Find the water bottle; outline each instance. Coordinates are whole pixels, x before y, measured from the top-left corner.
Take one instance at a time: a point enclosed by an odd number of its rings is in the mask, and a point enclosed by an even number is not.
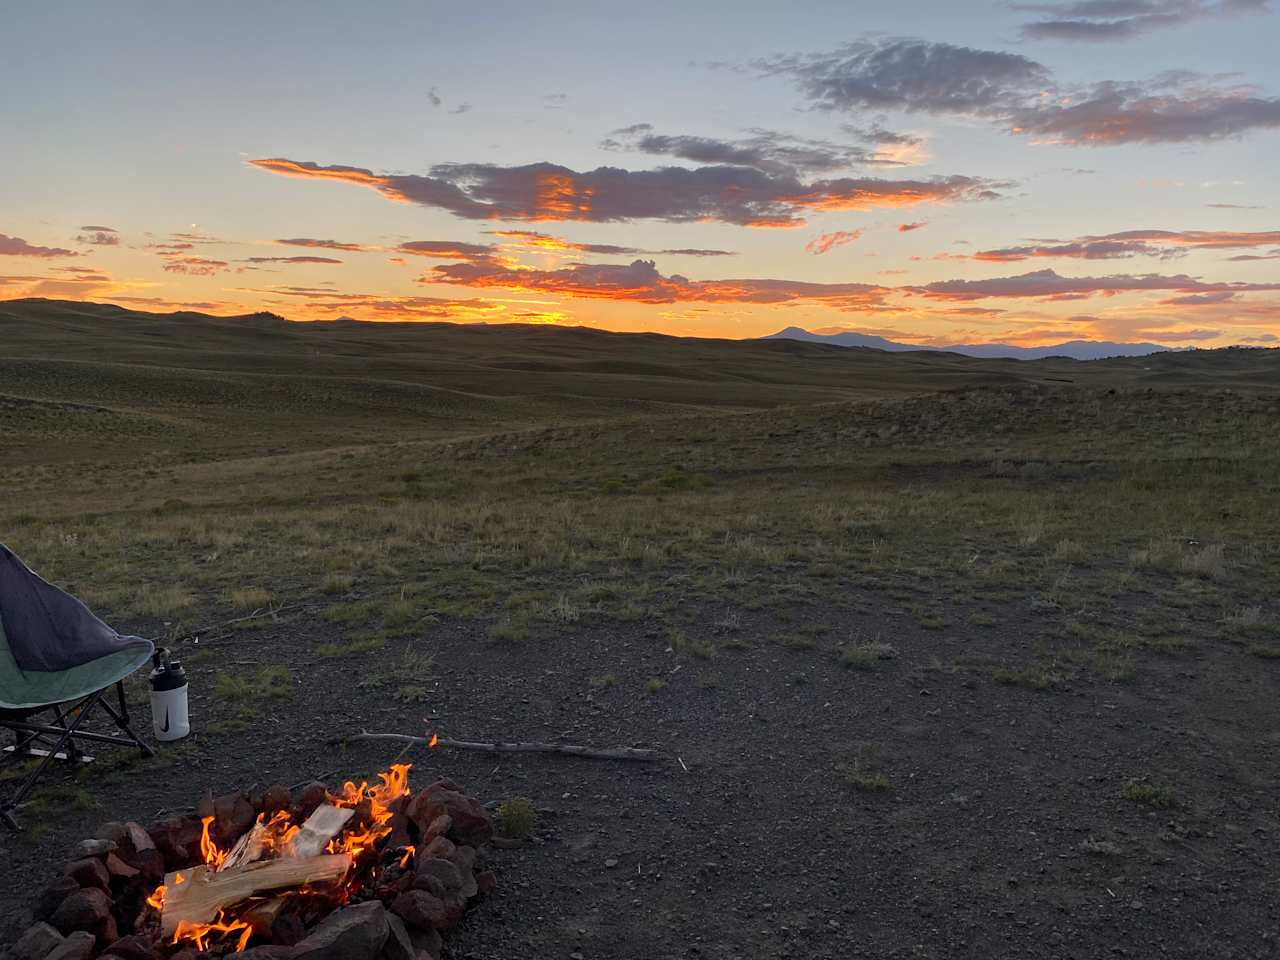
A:
[[[167,648],[159,648],[153,656],[153,669],[149,676],[151,685],[150,702],[155,738],[161,741],[177,740],[189,734],[190,730],[188,710],[188,681],[180,661],[169,661]]]

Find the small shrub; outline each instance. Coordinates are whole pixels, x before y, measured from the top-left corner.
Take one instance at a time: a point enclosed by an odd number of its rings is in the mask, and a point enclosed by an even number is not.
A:
[[[327,642],[317,645],[315,649],[316,654],[323,658],[330,658],[370,652],[381,649],[385,646],[386,638],[379,632],[351,638],[345,642]]]
[[[331,573],[325,577],[321,584],[321,592],[327,595],[338,595],[350,590],[354,583],[354,577],[346,574]]]
[[[1172,788],[1137,780],[1130,780],[1125,785],[1122,791],[1122,797],[1127,800],[1159,809],[1167,809],[1173,807],[1176,801]]]
[[[232,607],[238,610],[247,611],[262,609],[271,603],[273,596],[269,591],[259,587],[250,587],[231,590],[228,595],[228,599]]]
[[[618,682],[617,676],[613,674],[597,676],[589,677],[589,685],[595,688],[607,688],[615,686]]]
[[[1052,688],[1057,678],[1044,667],[1036,665],[1017,669],[1004,667],[996,669],[992,674],[992,679],[1003,685],[1020,686],[1035,690],[1046,690]]]
[[[489,628],[489,638],[497,642],[508,643],[521,642],[528,639],[529,633],[527,621],[508,617],[498,621]]]
[[[513,797],[501,802],[496,811],[500,831],[504,836],[515,839],[524,839],[532,835],[537,823],[537,812],[532,802],[525,797]]]
[[[646,693],[653,695],[659,692],[667,686],[666,682],[658,678],[652,678],[645,684]]]
[[[295,694],[295,684],[292,672],[288,667],[281,665],[272,665],[261,668],[256,674],[250,675],[223,673],[217,679],[213,693],[216,698],[243,701],[292,699]]]
[[[890,644],[879,642],[864,642],[866,643],[848,644],[840,648],[838,656],[841,664],[847,669],[857,669],[862,670],[871,669],[876,666],[882,661],[891,659],[896,656],[896,649]]]

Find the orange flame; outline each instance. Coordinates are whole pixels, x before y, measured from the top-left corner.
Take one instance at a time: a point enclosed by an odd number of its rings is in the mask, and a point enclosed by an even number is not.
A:
[[[146,903],[150,906],[158,910],[163,910],[165,893],[166,893],[166,885],[160,884],[147,899]]]
[[[430,740],[428,744],[428,749],[433,749],[437,747],[439,743],[439,739],[438,735],[433,733]]]
[[[366,781],[357,786],[351,781],[346,782],[340,795],[329,794],[329,801],[338,806],[356,808],[367,800],[370,808],[370,824],[362,830],[353,830],[331,840],[326,850],[331,853],[346,853],[354,859],[362,853],[370,849],[391,832],[390,820],[392,815],[389,805],[395,800],[408,794],[408,774],[412,764],[393,764],[389,770],[379,774],[381,783],[371,787]]]
[[[184,940],[191,940],[199,951],[207,949],[209,936],[213,934],[223,934],[227,935],[239,932],[234,949],[236,953],[242,952],[247,946],[252,934],[252,926],[247,922],[240,919],[225,923],[220,919],[211,923],[197,923],[185,920],[179,921],[172,942],[176,944]],[[221,910],[218,917],[222,917]]]
[[[211,816],[202,818],[201,854],[206,864],[214,871],[219,870],[227,858],[227,852],[219,849],[209,836],[210,825],[215,818]]]

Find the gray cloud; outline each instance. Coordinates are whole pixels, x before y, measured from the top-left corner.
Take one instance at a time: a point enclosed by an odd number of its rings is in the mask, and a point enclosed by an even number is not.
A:
[[[79,254],[74,251],[62,248],[34,245],[21,238],[0,233],[0,255],[7,256],[24,256],[45,258],[78,256]]]
[[[274,158],[247,161],[254,167],[287,176],[354,183],[374,189],[388,199],[442,209],[462,218],[479,220],[616,222],[643,219],[683,222],[711,220],[748,226],[787,227],[803,225],[805,213],[818,210],[847,210],[903,206],[930,202],[993,199],[1009,184],[974,177],[953,176],[911,180],[893,180],[865,177],[812,180],[740,166],[667,167],[636,171],[607,166],[581,172],[547,162],[507,168],[491,164],[442,164],[431,168],[429,176],[375,173],[365,168]]]
[[[1081,299],[1097,294],[1112,294],[1134,291],[1174,291],[1186,294],[1207,293],[1222,291],[1247,292],[1280,290],[1280,283],[1264,283],[1260,284],[1207,282],[1186,275],[1120,274],[1101,277],[1064,277],[1049,269],[1014,276],[976,280],[955,279],[907,288],[929,299],[959,301],[993,298],[1031,298],[1055,300]]]
[[[1106,80],[1082,87],[1060,88],[1046,66],[1020,55],[910,39],[855,42],[828,54],[782,56],[754,62],[761,73],[791,78],[814,108],[851,113],[874,108],[985,118],[1012,133],[1077,146],[1206,141],[1235,137],[1254,129],[1280,127],[1280,98],[1262,96],[1250,87],[1222,85],[1221,78],[1207,79],[1189,71],[1170,71],[1143,82]]]
[[[900,161],[889,159],[863,146],[840,144],[827,140],[803,138],[771,130],[755,128],[747,131],[749,137],[729,139],[689,135],[664,135],[655,133],[651,124],[640,123],[615,131],[600,144],[605,149],[635,151],[653,155],[668,155],[698,163],[743,166],[778,174],[817,174],[864,165],[902,165]],[[919,143],[918,139],[885,131],[866,131],[872,135],[883,138],[866,142],[894,145]]]
[[[1011,102],[1018,102],[1051,84],[1051,75],[1045,66],[1020,55],[913,39],[853,42],[828,54],[789,55],[759,60],[753,65],[766,74],[788,76],[796,80],[810,101],[821,109],[844,112],[867,109],[982,115],[1003,114]]]
[[[1026,24],[1021,32],[1026,38],[1092,42],[1125,40],[1156,30],[1180,26],[1200,19],[1270,12],[1270,0],[1104,0],[1083,0],[1079,2],[1014,5],[1016,9],[1044,17]]]

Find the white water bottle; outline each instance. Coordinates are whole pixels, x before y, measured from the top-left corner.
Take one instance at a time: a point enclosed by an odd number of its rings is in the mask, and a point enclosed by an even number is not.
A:
[[[164,741],[177,740],[189,734],[190,730],[188,710],[188,682],[180,661],[167,661],[168,649],[160,648],[153,657],[154,668],[149,675],[151,686],[150,701],[154,733],[157,740]]]

